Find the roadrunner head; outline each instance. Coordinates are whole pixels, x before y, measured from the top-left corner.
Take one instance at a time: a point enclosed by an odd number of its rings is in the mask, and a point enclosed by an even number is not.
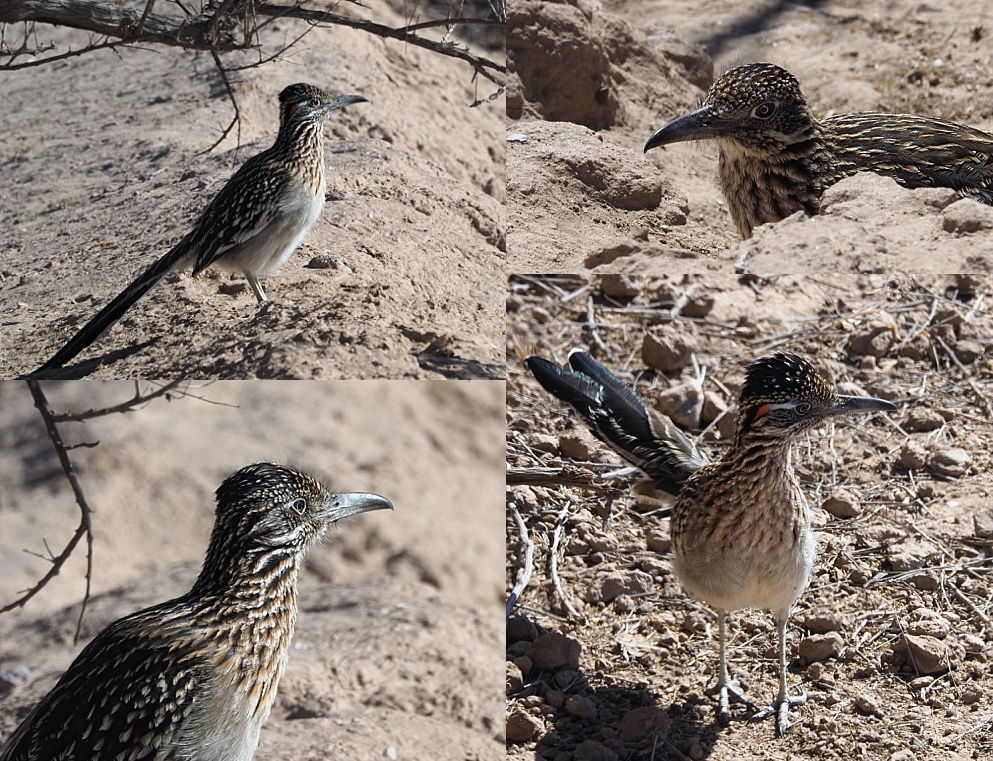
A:
[[[306,474],[294,468],[267,463],[246,466],[227,478],[217,489],[217,511],[207,556],[209,564],[237,564],[250,557],[268,554],[282,556],[303,554],[320,539],[332,524],[351,515],[393,507],[389,500],[376,494],[360,492],[334,492]]]
[[[281,120],[281,126],[291,122],[324,124],[335,110],[354,103],[367,102],[365,97],[357,95],[349,95],[335,96],[316,86],[302,83],[287,86],[279,95]]]
[[[740,394],[737,432],[736,439],[752,436],[768,436],[788,439],[810,428],[826,417],[869,411],[897,409],[895,405],[887,401],[870,397],[847,396],[838,394],[834,386],[818,374],[810,363],[794,354],[779,353],[757,360],[747,368],[745,381]]]
[[[772,64],[756,63],[736,67],[722,74],[712,85],[699,108],[668,123],[653,134],[646,143],[645,150],[672,143],[692,140],[717,139],[724,149],[769,156],[779,153],[786,146],[807,138],[813,125],[811,114],[798,82],[788,71]]]

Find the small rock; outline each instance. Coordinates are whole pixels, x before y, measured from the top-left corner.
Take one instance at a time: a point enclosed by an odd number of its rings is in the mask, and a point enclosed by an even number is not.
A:
[[[640,743],[654,736],[665,737],[671,728],[672,720],[665,709],[657,706],[645,706],[630,710],[622,717],[618,730],[618,736],[625,743]]]
[[[681,314],[692,318],[702,318],[708,316],[714,307],[715,299],[710,291],[699,290],[692,294],[680,311]]]
[[[942,228],[947,232],[963,235],[970,234],[982,230],[993,228],[993,209],[972,199],[965,198],[957,201],[943,210],[942,217]]]
[[[543,727],[542,721],[519,708],[515,708],[508,716],[506,723],[506,732],[507,740],[511,742],[528,742],[538,735]]]
[[[889,761],[915,761],[917,757],[915,753],[909,749],[900,749],[902,750],[896,751],[889,756]]]
[[[569,713],[581,719],[588,720],[594,720],[597,716],[597,709],[595,703],[591,700],[583,696],[575,695],[567,698],[564,704],[565,710]]]
[[[572,757],[572,761],[618,761],[618,756],[603,744],[591,739],[586,739],[577,746],[573,752]]]
[[[578,669],[582,647],[580,642],[557,632],[549,632],[539,636],[527,651],[527,656],[531,658],[536,667],[542,670],[556,670],[568,667],[569,668]]]
[[[958,360],[964,365],[968,365],[972,364],[985,355],[985,351],[983,345],[975,341],[965,340],[960,340],[954,345],[953,350]]]
[[[667,554],[671,549],[671,536],[667,527],[656,526],[646,531],[645,538],[648,549],[661,554]]]
[[[889,350],[895,342],[894,327],[888,323],[863,327],[862,329],[852,333],[847,342],[847,348],[854,355],[878,358],[886,355]]]
[[[861,507],[856,496],[850,492],[844,489],[837,489],[823,502],[822,507],[833,516],[840,519],[850,519],[856,517],[861,514]]]
[[[658,329],[653,329],[646,333],[642,342],[642,359],[646,365],[664,373],[676,372],[690,365],[692,353],[697,349],[696,341],[686,335]]]
[[[872,716],[881,717],[883,713],[875,699],[871,696],[864,693],[859,693],[854,700],[854,704],[859,711]]]
[[[935,611],[921,607],[911,612],[910,619],[904,628],[907,633],[915,635],[926,635],[939,639],[943,639],[951,633],[951,624],[940,614]]]
[[[586,601],[591,603],[602,602],[611,602],[622,595],[639,595],[647,592],[654,586],[650,574],[635,570],[627,572],[616,571],[605,575],[597,580],[590,588],[586,596]]]
[[[583,428],[560,435],[558,439],[558,449],[562,455],[572,459],[587,462],[593,462],[599,449],[599,444],[593,435]]]
[[[993,507],[978,511],[974,516],[974,533],[977,538],[986,539],[993,538]]]
[[[921,674],[933,674],[942,673],[948,670],[950,665],[954,668],[960,659],[956,659],[951,648],[944,641],[928,636],[906,634],[894,645],[894,650],[905,653],[907,665]]]
[[[804,638],[799,644],[799,655],[805,662],[810,663],[838,657],[844,645],[844,641],[839,633],[833,631],[822,634],[814,634]]]
[[[605,296],[617,298],[632,298],[638,296],[641,292],[644,284],[642,277],[638,275],[622,274],[604,274],[601,279],[601,290]]]
[[[813,610],[806,615],[803,620],[803,627],[810,632],[814,634],[824,634],[830,632],[839,631],[845,628],[846,624],[844,616],[840,613],[821,608]]]
[[[927,452],[926,447],[921,443],[913,440],[909,440],[901,447],[899,463],[902,467],[908,470],[920,470],[924,465],[927,459]]]
[[[891,570],[900,573],[920,569],[923,565],[923,560],[904,550],[893,550],[890,554],[889,560]]]
[[[675,385],[659,393],[656,403],[657,408],[668,416],[679,426],[686,429],[694,429],[699,428],[704,396],[701,386],[694,382],[688,382]]]
[[[352,270],[344,264],[340,258],[336,256],[328,254],[320,254],[315,256],[306,264],[306,268],[322,270],[325,269],[333,269],[337,270],[342,269],[351,272]]]
[[[565,694],[559,690],[549,688],[545,691],[544,696],[545,702],[549,705],[555,708],[560,708],[564,706],[565,700]]]
[[[970,684],[963,687],[959,696],[959,700],[965,705],[972,705],[980,701],[984,694],[983,688],[977,684]]]
[[[941,414],[932,409],[924,407],[911,407],[908,412],[904,426],[908,431],[925,432],[936,430],[942,427],[946,423]]]
[[[538,631],[536,626],[525,616],[513,616],[507,620],[506,627],[506,634],[507,642],[514,642],[522,640],[532,642],[538,637]]]
[[[926,464],[927,469],[939,476],[958,477],[964,475],[968,470],[971,464],[971,457],[964,449],[948,446],[935,446],[930,452]]]
[[[521,670],[517,664],[511,661],[506,661],[506,692],[508,695],[513,694],[523,689],[524,680]]]

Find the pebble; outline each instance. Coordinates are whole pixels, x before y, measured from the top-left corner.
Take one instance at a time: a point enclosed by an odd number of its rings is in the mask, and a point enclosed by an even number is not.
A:
[[[509,713],[506,723],[506,735],[509,742],[527,742],[536,737],[543,727],[541,720],[518,708]]]
[[[808,663],[825,660],[829,658],[836,658],[844,646],[844,640],[836,630],[822,634],[813,634],[806,637],[799,642],[799,656]]]
[[[647,366],[664,373],[672,373],[683,369],[690,365],[692,353],[697,350],[697,343],[691,336],[664,331],[657,328],[646,333],[642,342],[642,359]]]
[[[672,720],[667,711],[659,706],[643,706],[629,711],[622,717],[618,731],[620,740],[629,743],[640,743],[649,739],[654,735],[665,736],[668,732],[672,724]]]
[[[605,296],[617,298],[631,298],[639,296],[644,286],[644,281],[643,277],[639,275],[609,273],[602,275],[601,282],[601,290]]]
[[[938,475],[953,477],[963,476],[968,470],[971,464],[971,457],[965,449],[949,446],[935,446],[930,453],[926,465],[929,470]]]
[[[533,662],[536,667],[542,670],[556,670],[564,668],[578,668],[582,648],[580,642],[557,632],[549,632],[539,636],[527,651],[527,655]]]
[[[821,505],[825,510],[836,518],[841,519],[850,519],[861,515],[861,506],[856,496],[852,493],[844,489],[835,489],[825,500]]]
[[[595,720],[598,714],[595,703],[590,699],[583,696],[575,695],[567,698],[564,704],[565,710],[569,713],[581,719],[588,720]]]

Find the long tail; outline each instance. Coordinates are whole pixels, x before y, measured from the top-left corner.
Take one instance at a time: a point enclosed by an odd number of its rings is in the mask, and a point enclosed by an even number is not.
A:
[[[104,307],[71,339],[49,360],[34,372],[40,372],[59,367],[70,361],[108,330],[128,309],[157,284],[188,252],[189,238],[184,238],[172,249],[158,260],[116,297]]]
[[[565,369],[539,356],[530,356],[524,363],[545,390],[571,405],[581,413],[597,436],[631,464],[639,468],[654,482],[656,489],[676,495],[687,478],[709,462],[690,439],[683,434],[667,417],[654,411],[641,396],[585,352],[574,350],[568,358],[572,370]]]

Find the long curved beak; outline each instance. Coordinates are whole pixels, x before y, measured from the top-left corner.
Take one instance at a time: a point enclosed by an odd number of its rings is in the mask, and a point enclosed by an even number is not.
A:
[[[363,102],[369,102],[366,97],[359,95],[342,95],[337,97],[328,104],[328,110],[335,110],[351,104]]]
[[[689,113],[674,119],[656,131],[647,141],[644,148],[644,152],[654,148],[677,142],[706,139],[713,139],[716,135],[715,130],[709,119],[710,111],[710,105],[705,105]]]
[[[896,405],[880,398],[839,395],[839,403],[825,413],[830,416],[873,411],[893,411],[897,409]]]
[[[320,515],[327,520],[334,521],[373,510],[387,509],[394,510],[394,505],[387,499],[377,494],[358,492],[335,493]]]

